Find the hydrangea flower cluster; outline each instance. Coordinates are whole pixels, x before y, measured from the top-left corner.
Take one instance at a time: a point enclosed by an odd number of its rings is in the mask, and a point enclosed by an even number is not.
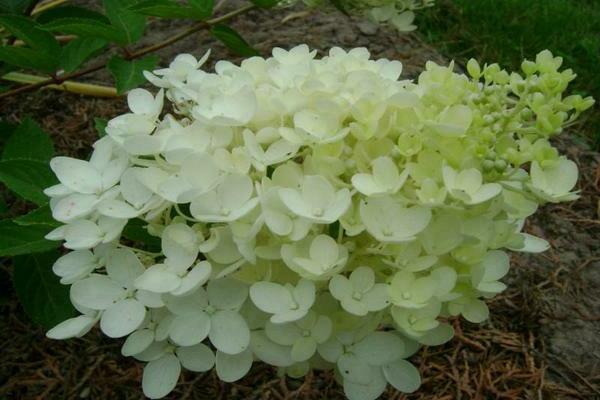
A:
[[[156,95],[138,88],[128,94],[130,112],[109,121],[106,136],[97,141],[89,161],[57,156],[50,165],[61,183],[47,189],[54,218],[64,224],[47,235],[72,250],[58,260],[52,269],[70,289],[72,303],[82,314],[51,329],[47,336],[57,339],[80,337],[96,325],[110,338],[125,338],[121,353],[145,362],[142,386],[147,398],[161,398],[174,389],[182,368],[200,372],[215,369],[219,379],[230,383],[243,377],[257,360],[267,363],[294,377],[301,377],[311,369],[333,369],[349,400],[375,400],[390,384],[399,391],[414,392],[421,382],[417,369],[406,360],[422,345],[439,345],[453,338],[450,317],[459,316],[477,324],[489,317],[485,300],[506,289],[501,280],[509,270],[509,257],[503,249],[537,253],[549,247],[545,240],[521,232],[524,221],[542,203],[576,200],[577,166],[556,151],[548,139],[576,119],[594,100],[561,95],[575,75],[570,70],[558,71],[562,61],[546,51],[523,63],[523,74],[505,72],[497,65],[468,64],[469,77],[429,61],[416,82],[399,79],[403,64],[385,59],[372,60],[364,47],[346,51],[334,47],[321,59],[304,44],[287,51],[276,47],[271,58],[252,57],[238,65],[219,60],[213,74],[200,69],[209,53],[199,60],[188,54],[178,55],[168,68],[145,73],[148,80],[160,89]],[[142,219],[149,234],[161,239],[158,252],[122,235],[129,222]],[[164,96],[171,104],[170,113],[163,112]]]

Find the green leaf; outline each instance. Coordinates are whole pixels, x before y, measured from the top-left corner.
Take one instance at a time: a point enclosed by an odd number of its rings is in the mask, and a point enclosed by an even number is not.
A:
[[[165,18],[191,18],[202,19],[206,17],[202,14],[199,14],[195,8],[178,4],[177,2],[169,0],[144,0],[130,7],[130,10],[140,14]]]
[[[15,258],[14,266],[15,270],[13,275],[14,285],[17,295],[24,309],[33,321],[48,329],[69,318],[75,316],[76,312],[69,299],[69,286],[60,284],[59,279],[52,271],[52,265],[59,256],[58,250],[43,253],[21,256]]]
[[[213,11],[214,4],[214,0],[189,0],[190,6],[197,12],[201,19],[207,19],[212,15]]]
[[[281,2],[281,0],[252,0],[252,4],[253,3],[259,7],[262,8],[271,8]]]
[[[90,37],[86,38],[78,38],[73,40],[63,47],[61,52],[60,67],[67,73],[75,70],[87,60],[98,53],[107,45],[107,40],[100,38],[93,38]]]
[[[58,221],[54,220],[49,205],[44,205],[26,214],[13,219],[15,223],[22,226],[37,225],[45,225],[51,227],[57,227],[61,225]]]
[[[230,27],[222,24],[219,24],[214,26],[211,30],[212,35],[219,40],[226,46],[238,55],[247,57],[259,55],[258,51],[252,47],[242,38],[240,34]]]
[[[341,0],[330,0],[331,4],[338,10],[342,13],[347,16],[350,16],[350,14],[346,8],[345,7]]]
[[[146,21],[145,17],[129,10],[127,7],[134,3],[132,0],[104,0],[103,2],[106,13],[112,25],[122,31],[126,39],[128,44],[134,43],[140,39],[144,32]]]
[[[94,126],[100,138],[105,136],[106,135],[106,131],[105,130],[108,123],[108,120],[107,120],[103,118],[94,118]]]
[[[121,94],[140,85],[145,82],[143,71],[154,69],[159,59],[157,55],[151,55],[140,59],[129,61],[117,56],[112,57],[107,64],[109,70],[115,79],[117,91],[120,95]]]
[[[17,224],[10,220],[2,220],[0,223],[0,257],[21,255],[24,254],[42,252],[59,247],[60,241],[50,241],[44,238],[46,234],[50,232],[53,228],[45,225],[34,225],[22,226]]]
[[[101,22],[96,19],[89,18],[68,17],[53,20],[41,26],[50,31],[76,35],[83,37],[102,38],[122,45],[127,44],[127,40],[123,32],[113,26],[103,22]]]
[[[51,33],[39,28],[39,26],[34,20],[22,16],[12,15],[0,15],[0,25],[3,26],[17,38],[20,39],[32,48],[57,57],[60,47],[57,41]]]
[[[15,124],[9,123],[5,121],[0,121],[0,147],[4,146],[5,144],[12,135],[15,130],[17,129],[17,125]]]
[[[104,15],[98,12],[86,8],[74,6],[60,6],[62,7],[51,8],[41,13],[37,16],[37,20],[41,25],[58,19],[69,18],[79,18],[92,19],[105,24],[110,24],[109,19]]]
[[[48,202],[48,197],[42,193],[44,189],[58,182],[50,169],[48,163],[40,161],[27,159],[12,159],[10,160],[0,160],[0,181],[6,185],[11,190],[23,198],[39,205],[42,205]]]
[[[49,136],[45,133],[35,121],[27,117],[16,129],[7,142],[2,153],[2,160],[19,159],[28,159],[37,160],[45,162],[49,162],[54,153],[54,148],[53,143]]]
[[[32,69],[50,73],[55,71],[57,67],[58,61],[55,57],[37,50],[28,48],[20,47],[5,46],[0,48],[0,61],[1,61],[14,66],[25,69]]]
[[[161,242],[160,238],[150,235],[147,231],[146,226],[149,224],[145,221],[137,218],[129,220],[123,231],[123,236],[128,239],[139,243],[143,244],[148,251],[154,251],[159,252],[161,249]]]
[[[30,0],[0,0],[0,12],[4,13],[17,14],[23,14],[32,1]]]

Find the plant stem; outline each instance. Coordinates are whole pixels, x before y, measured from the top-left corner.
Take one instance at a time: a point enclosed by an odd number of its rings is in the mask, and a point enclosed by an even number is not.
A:
[[[126,59],[130,60],[138,58],[168,46],[194,33],[204,29],[208,29],[214,25],[223,22],[248,11],[256,7],[253,5],[248,5],[207,21],[200,22],[185,30],[163,41],[147,47],[132,52]],[[50,85],[59,85],[66,81],[83,76],[102,69],[106,67],[107,60],[90,66],[81,70],[71,73],[60,75],[54,78],[50,78],[13,89],[0,94],[0,99],[6,98],[15,95],[35,90]]]
[[[106,86],[69,81],[64,81],[59,84],[52,84],[45,86],[48,88],[99,97],[116,97],[117,93],[115,88]],[[17,72],[11,72],[1,77],[4,80],[21,83],[34,84],[45,81],[45,77],[36,76]]]

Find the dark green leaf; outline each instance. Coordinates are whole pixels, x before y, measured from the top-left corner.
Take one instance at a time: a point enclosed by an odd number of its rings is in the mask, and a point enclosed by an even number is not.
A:
[[[205,19],[209,18],[212,14],[214,5],[214,0],[189,0],[190,5],[195,11],[196,9],[197,14],[201,19]]]
[[[37,160],[45,162],[49,162],[54,153],[54,147],[51,139],[40,127],[35,121],[28,117],[18,126],[4,147],[2,154],[2,160],[17,159],[28,159]]]
[[[0,12],[4,13],[19,14],[23,14],[31,3],[33,0],[0,0]]]
[[[206,17],[204,15],[200,15],[196,9],[192,7],[182,5],[170,0],[144,0],[130,7],[130,10],[144,15],[155,16],[163,18],[192,18],[201,19]]]
[[[104,15],[98,12],[85,8],[74,6],[60,6],[62,7],[51,8],[41,13],[37,16],[37,20],[41,25],[58,19],[69,18],[77,18],[92,19],[105,24],[110,24],[109,19]]]
[[[22,226],[17,224],[10,220],[2,220],[0,223],[0,257],[13,256],[31,253],[41,252],[56,248],[60,246],[60,242],[47,240],[43,237],[52,230],[52,227],[44,225],[34,225]]]
[[[103,137],[107,134],[105,130],[108,122],[106,119],[100,118],[94,118],[94,125],[99,137]]]
[[[48,202],[48,197],[42,193],[44,189],[58,182],[50,169],[48,163],[35,160],[25,159],[12,159],[10,160],[0,160],[0,181],[6,185],[11,190],[20,196],[39,205],[42,205]]]
[[[57,41],[51,33],[39,28],[38,24],[34,20],[22,16],[12,15],[0,15],[0,25],[2,25],[17,38],[20,39],[32,48],[57,57],[60,47]]]
[[[41,26],[50,31],[77,35],[83,37],[102,38],[122,45],[127,44],[127,40],[123,32],[111,25],[101,22],[96,19],[68,17],[53,20]]]
[[[61,225],[58,221],[54,220],[49,205],[44,205],[26,214],[13,219],[15,223],[22,226],[37,225],[44,225],[52,227],[57,227]]]
[[[132,0],[104,0],[103,2],[106,13],[112,25],[122,31],[126,38],[128,44],[134,43],[141,38],[144,32],[146,21],[145,17],[126,8],[134,3]]]
[[[71,72],[75,70],[87,60],[96,54],[98,54],[107,44],[107,40],[100,38],[93,38],[90,37],[86,38],[78,38],[73,40],[63,47],[61,52],[60,67],[66,72]]]
[[[158,237],[150,235],[147,231],[146,227],[148,223],[140,219],[133,219],[129,220],[123,231],[123,236],[128,239],[136,242],[144,246],[148,251],[157,251],[157,252],[161,250],[161,241]]]
[[[0,121],[0,147],[4,146],[4,145],[8,140],[16,129],[17,125],[4,121]]]
[[[143,71],[148,70],[152,70],[158,62],[158,56],[153,55],[130,61],[128,61],[117,56],[112,57],[109,61],[107,65],[116,82],[117,93],[121,94],[140,85],[145,82]]]
[[[254,56],[259,54],[257,50],[252,47],[242,38],[240,34],[230,27],[222,24],[219,24],[214,26],[211,30],[212,35],[218,39],[230,49],[238,55],[247,57]]]
[[[281,2],[281,0],[252,0],[252,4],[253,3],[259,7],[264,8],[271,8]]]
[[[76,312],[69,299],[69,286],[60,284],[59,279],[52,271],[52,265],[59,256],[58,250],[48,252],[15,257],[14,285],[17,295],[24,309],[33,321],[48,329],[69,318],[75,316]]]
[[[25,69],[32,69],[47,72],[53,72],[57,69],[58,60],[53,56],[33,49],[21,47],[3,46],[5,47],[0,47],[0,61]]]

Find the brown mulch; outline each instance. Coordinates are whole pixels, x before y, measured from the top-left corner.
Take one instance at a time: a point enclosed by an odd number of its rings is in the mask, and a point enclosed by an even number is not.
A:
[[[546,206],[528,222],[527,230],[549,240],[554,248],[543,255],[515,255],[508,279],[509,289],[489,302],[492,318],[481,326],[454,319],[456,338],[444,346],[424,348],[411,359],[421,370],[423,384],[417,393],[405,395],[389,389],[382,398],[431,400],[540,399],[600,399],[600,250],[598,246],[600,223],[598,212],[600,188],[600,156],[581,143],[561,138],[558,146],[580,165],[582,198],[571,204]],[[140,399],[142,366],[134,360],[120,356],[121,341],[107,339],[95,330],[82,339],[60,342],[46,339],[42,330],[30,323],[20,307],[10,286],[4,283],[0,287],[5,298],[0,309],[0,399],[99,399]],[[374,35],[361,34],[356,22],[338,14],[312,15],[280,23],[287,11],[253,12],[232,24],[265,55],[271,47],[303,42],[322,50],[334,45],[345,47],[366,46],[377,56],[403,60],[406,76],[415,77],[429,58],[444,62],[442,57],[416,36],[399,36],[393,31],[381,29]],[[109,118],[124,111],[123,100],[96,99],[65,93],[43,91],[8,99],[0,104],[0,116],[15,123],[30,114],[54,138],[58,153],[85,157],[95,137],[93,117]],[[256,363],[248,376],[235,384],[221,383],[213,373],[200,374],[185,372],[171,399],[343,399],[342,390],[330,373],[316,372],[301,380],[279,377],[273,368]],[[200,55],[210,46],[213,50],[212,61],[224,58],[239,61],[204,33],[159,52],[165,64],[175,53],[188,52]],[[179,21],[154,21],[148,41],[163,39],[182,26]],[[3,260],[0,270],[0,281],[9,282],[10,260]],[[100,83],[106,81],[106,73],[100,73],[88,79]],[[13,200],[13,211],[24,206]]]

